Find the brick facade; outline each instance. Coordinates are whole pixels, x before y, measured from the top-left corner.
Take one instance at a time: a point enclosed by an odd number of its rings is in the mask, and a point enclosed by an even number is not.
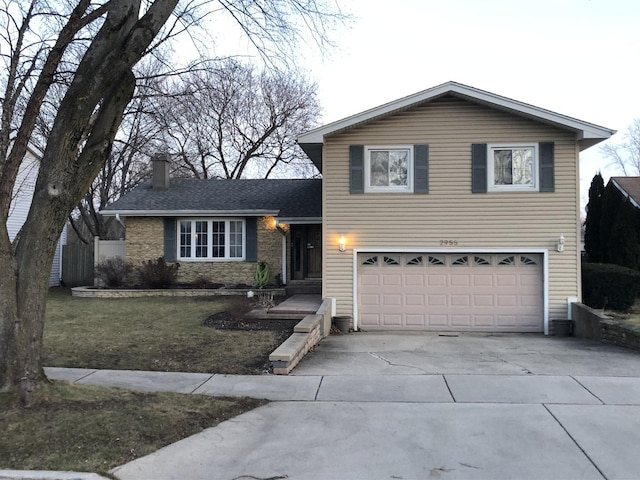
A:
[[[147,260],[152,260],[164,255],[164,236],[163,217],[127,217],[125,221],[126,227],[126,260],[135,265]],[[177,281],[187,283],[199,278],[205,278],[212,282],[221,283],[226,285],[243,283],[251,285],[255,282],[256,262],[228,261],[212,261],[206,262],[181,260]],[[275,276],[282,273],[282,235],[275,225],[274,217],[259,217],[257,221],[257,259],[268,263],[270,271],[270,284],[275,284]]]

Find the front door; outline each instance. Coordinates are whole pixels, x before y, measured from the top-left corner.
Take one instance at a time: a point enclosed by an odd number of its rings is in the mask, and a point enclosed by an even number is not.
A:
[[[292,249],[293,275],[294,279],[299,280],[310,278],[321,278],[322,274],[322,226],[318,224],[312,225],[292,225]]]

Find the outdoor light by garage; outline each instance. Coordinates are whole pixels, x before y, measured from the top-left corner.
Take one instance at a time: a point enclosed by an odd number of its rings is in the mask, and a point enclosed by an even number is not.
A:
[[[339,251],[341,252],[345,252],[346,248],[346,240],[344,236],[340,236],[339,241],[338,239],[339,247]]]
[[[557,246],[557,250],[558,252],[562,252],[564,251],[565,237],[561,234],[558,240]]]

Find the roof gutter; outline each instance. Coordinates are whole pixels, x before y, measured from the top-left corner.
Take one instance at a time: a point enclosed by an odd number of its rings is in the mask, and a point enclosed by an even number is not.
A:
[[[280,210],[267,210],[253,209],[251,210],[101,210],[99,213],[105,216],[122,216],[151,217],[190,217],[209,216],[228,217],[237,216],[250,217],[273,216],[277,216]]]

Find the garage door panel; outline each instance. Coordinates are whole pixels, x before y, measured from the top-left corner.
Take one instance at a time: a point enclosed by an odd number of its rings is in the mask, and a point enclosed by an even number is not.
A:
[[[424,287],[425,283],[425,278],[424,274],[419,275],[413,274],[406,274],[404,277],[405,281],[405,285],[411,287],[415,286],[418,287]]]
[[[496,295],[496,307],[514,307],[518,306],[518,297],[515,295]]]
[[[379,295],[367,294],[364,294],[360,295],[360,304],[365,307],[372,306],[379,306],[380,304],[380,299]]]
[[[431,307],[442,306],[446,306],[448,302],[447,301],[448,299],[446,295],[428,295],[428,305]]]
[[[426,315],[422,314],[407,314],[405,318],[406,318],[406,324],[407,326],[422,327],[426,326]]]
[[[472,277],[472,283],[474,287],[488,287],[490,288],[494,286],[494,276],[491,274],[473,274]]]
[[[520,285],[525,286],[539,286],[541,283],[541,275],[533,274],[524,274],[520,275]]]
[[[450,305],[453,307],[458,307],[460,306],[467,307],[471,305],[471,300],[470,295],[451,295],[451,300]]]
[[[494,320],[494,316],[490,314],[483,315],[481,314],[476,314],[478,315],[474,315],[474,325],[477,327],[491,327],[493,324]]]
[[[436,327],[446,327],[448,323],[448,316],[443,314],[435,314],[433,315],[428,315],[428,322],[429,326]]]
[[[405,305],[409,307],[414,306],[419,306],[423,307],[425,304],[425,296],[423,295],[415,295],[407,294],[409,295],[405,295]]]
[[[378,286],[380,283],[380,278],[379,274],[375,274],[371,273],[373,274],[362,274],[359,278],[359,283],[364,286]]]
[[[382,277],[382,285],[385,286],[402,286],[402,275],[400,274],[384,274]]]
[[[473,305],[476,307],[490,307],[494,306],[494,296],[492,295],[474,295],[473,298]]]
[[[496,274],[496,287],[514,287],[518,285],[517,275],[514,273],[507,274]]]
[[[450,285],[456,287],[466,287],[470,286],[471,282],[471,281],[470,277],[468,273],[463,273],[465,274],[451,274],[450,277]]]
[[[472,324],[471,319],[471,315],[466,315],[452,314],[451,317],[451,325],[455,327],[470,327]]]
[[[447,286],[448,284],[447,279],[447,275],[441,274],[431,274],[427,273],[427,283],[430,287],[441,286]]]
[[[383,324],[386,326],[401,326],[402,324],[402,315],[398,313],[399,314],[383,314],[382,317]]]
[[[540,332],[543,328],[543,296],[542,255],[490,254],[366,254],[359,259],[358,282],[358,308],[360,325],[377,329],[412,329],[470,331]]]
[[[372,326],[381,326],[380,315],[376,314],[368,314],[364,313],[360,315],[360,323],[363,327]]]

